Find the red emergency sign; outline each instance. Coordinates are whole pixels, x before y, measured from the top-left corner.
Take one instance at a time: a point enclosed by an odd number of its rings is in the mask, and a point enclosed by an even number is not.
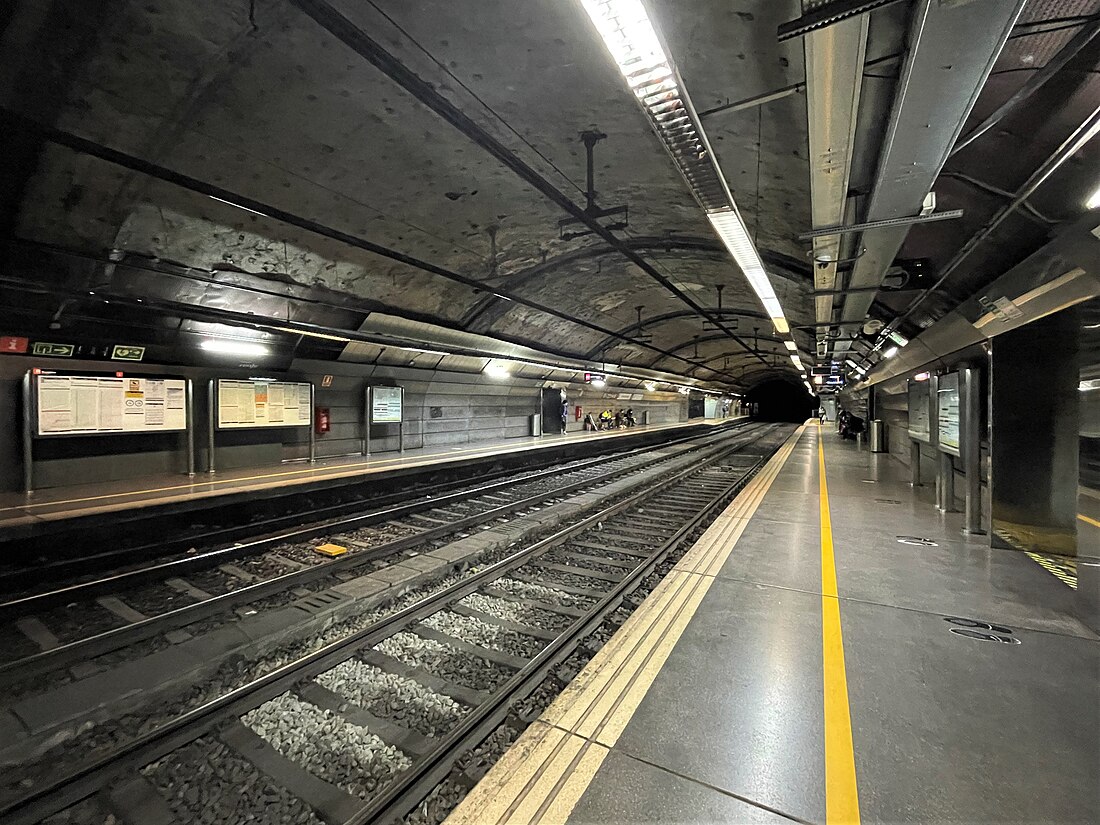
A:
[[[330,409],[325,407],[315,407],[315,432],[318,434],[324,434],[330,431]]]

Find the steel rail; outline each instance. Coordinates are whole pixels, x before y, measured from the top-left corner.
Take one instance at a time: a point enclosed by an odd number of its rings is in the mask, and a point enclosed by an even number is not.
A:
[[[184,713],[162,726],[136,738],[116,751],[0,807],[0,820],[7,825],[33,825],[98,792],[128,769],[138,769],[209,732],[228,719],[238,717],[291,688],[300,681],[311,678],[339,664],[357,649],[372,646],[409,624],[430,616],[443,607],[470,594],[486,583],[501,577],[548,549],[565,542],[574,534],[596,525],[693,475],[746,444],[730,445],[705,461],[658,480],[644,489],[575,522],[474,573],[452,586],[432,594],[338,641],[332,643]]]
[[[96,580],[0,601],[0,620],[10,613],[44,608],[54,602],[78,596],[94,596],[97,584],[112,590],[122,586],[132,586],[162,574],[178,575],[201,567],[212,566],[253,553],[259,541],[289,541],[310,538],[312,530],[349,525],[364,526],[413,514],[551,476],[557,473],[571,473],[607,462],[644,454],[655,449],[681,444],[715,435],[713,431],[682,436],[655,444],[604,453],[564,466],[560,463],[536,470],[527,475],[500,477],[511,472],[507,470],[488,476],[500,479],[476,489],[465,488],[433,497],[432,490],[471,484],[471,480],[460,480],[430,488],[414,501],[396,505],[386,504],[410,495],[409,491],[390,494],[365,504],[384,507],[348,517],[346,511],[364,506],[364,502],[349,501],[310,510],[307,514],[298,513],[276,516],[259,522],[218,528],[202,533],[189,533],[168,546],[182,543],[192,547],[201,542],[208,545],[225,542],[227,546],[197,555],[158,563],[122,572]],[[38,566],[32,570],[0,573],[0,592],[15,592],[8,583],[32,575],[38,580],[52,571],[74,568],[78,571],[87,564],[111,558],[137,556],[154,551],[166,556],[164,541]],[[295,529],[275,534],[265,532],[288,523],[295,524]],[[242,534],[257,536],[253,542],[241,543],[235,540]],[[321,523],[329,514],[346,518]],[[309,518],[310,527],[298,527],[305,517]]]
[[[534,506],[548,499],[595,485],[605,484],[618,477],[645,469],[683,455],[679,453],[672,456],[663,456],[590,479],[584,479],[450,523],[441,525],[361,551],[347,554],[324,563],[296,570],[163,613],[19,659],[0,664],[0,686],[19,682],[65,667],[75,661],[82,661],[106,654],[163,633],[305,584],[396,554],[431,540],[494,520],[515,511]],[[356,516],[344,522],[314,527],[262,539],[228,549],[244,553],[257,553],[288,540],[288,536],[299,540],[322,533],[329,533],[356,521]],[[67,600],[75,598],[69,593]]]
[[[509,680],[493,692],[489,700],[476,708],[445,736],[436,749],[397,778],[378,796],[345,824],[352,825],[398,820],[423,800],[446,776],[459,757],[469,748],[479,743],[504,721],[514,703],[524,698],[593,631],[621,604],[623,597],[637,587],[661,561],[719,506],[742,489],[774,453],[775,448],[713,498],[671,537],[625,577],[583,617],[577,620]]]

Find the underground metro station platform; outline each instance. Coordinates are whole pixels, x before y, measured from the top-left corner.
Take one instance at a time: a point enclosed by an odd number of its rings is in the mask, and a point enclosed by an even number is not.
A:
[[[308,0],[12,1],[0,17],[0,822],[7,825],[638,823],[1100,823],[1100,21],[1100,0],[529,0],[523,3]]]

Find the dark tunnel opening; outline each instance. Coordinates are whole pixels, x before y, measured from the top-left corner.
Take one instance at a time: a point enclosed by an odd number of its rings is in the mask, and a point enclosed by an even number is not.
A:
[[[802,423],[813,414],[817,401],[801,386],[779,379],[766,381],[755,387],[747,393],[746,399],[753,418],[761,421]]]

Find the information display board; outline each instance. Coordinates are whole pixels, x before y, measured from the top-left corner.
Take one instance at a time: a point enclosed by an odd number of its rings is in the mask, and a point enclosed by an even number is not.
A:
[[[187,429],[186,380],[177,379],[49,375],[36,375],[35,385],[36,431],[38,436],[179,431]]]
[[[959,375],[956,373],[940,376],[937,395],[937,411],[938,445],[940,450],[960,457],[960,404]]]
[[[310,426],[312,422],[311,385],[307,383],[277,382],[257,380],[236,380],[218,379],[217,384],[217,428],[222,429]]]
[[[402,389],[398,387],[388,387],[374,386],[371,391],[371,423],[400,423],[402,419]]]
[[[911,439],[931,444],[931,427],[929,381],[910,381],[908,388],[908,432]]]

